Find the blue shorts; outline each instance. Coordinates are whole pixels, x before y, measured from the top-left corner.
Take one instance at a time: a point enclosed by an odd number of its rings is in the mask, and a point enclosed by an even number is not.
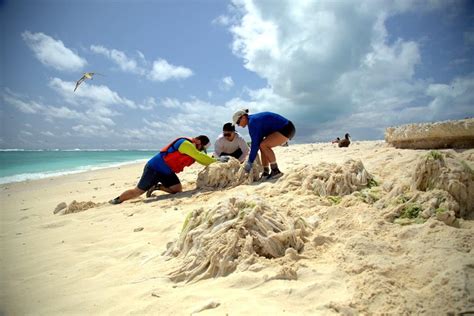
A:
[[[160,181],[164,186],[168,188],[181,182],[175,173],[167,174],[159,172],[152,168],[148,165],[149,164],[145,165],[143,173],[137,185],[138,188],[144,191],[148,190],[154,185],[158,184]]]

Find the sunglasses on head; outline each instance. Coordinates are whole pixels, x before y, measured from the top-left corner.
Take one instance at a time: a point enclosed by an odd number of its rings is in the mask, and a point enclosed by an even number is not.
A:
[[[231,137],[232,135],[232,133],[228,132],[230,133],[223,133],[223,136],[226,137]]]

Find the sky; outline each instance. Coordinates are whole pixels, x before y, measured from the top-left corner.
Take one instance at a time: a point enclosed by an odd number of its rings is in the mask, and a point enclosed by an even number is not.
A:
[[[0,56],[0,117],[1,121],[0,149],[159,149],[177,137],[207,135],[213,142],[237,109],[247,108],[253,113],[268,111],[277,113],[292,121],[296,127],[295,143],[326,142],[350,132],[353,140],[383,140],[386,127],[412,123],[461,119],[474,116],[474,0],[333,0],[329,1],[285,0],[237,0],[233,1],[203,0],[67,0],[0,0],[1,45]],[[93,79],[84,81],[74,93],[75,83],[85,72],[95,72]],[[249,141],[248,128],[237,130]]]

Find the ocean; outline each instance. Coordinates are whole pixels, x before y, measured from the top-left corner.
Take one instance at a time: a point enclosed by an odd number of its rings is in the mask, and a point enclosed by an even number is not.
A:
[[[44,150],[38,151],[16,150],[0,150],[0,184],[30,180],[75,173],[112,167],[138,162],[145,162],[159,151],[139,150],[79,150]]]

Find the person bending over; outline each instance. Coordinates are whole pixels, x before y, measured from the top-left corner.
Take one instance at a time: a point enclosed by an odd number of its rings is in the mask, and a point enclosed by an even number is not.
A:
[[[231,156],[238,159],[241,163],[244,162],[248,155],[249,151],[249,147],[244,139],[240,134],[235,131],[235,127],[230,123],[226,123],[223,127],[223,132],[217,139],[214,145],[214,152],[215,156],[219,157],[224,156]]]
[[[112,204],[119,204],[127,200],[135,198],[146,192],[148,198],[154,190],[161,190],[168,193],[174,194],[182,191],[182,186],[176,174],[180,172],[186,167],[191,165],[196,161],[205,166],[220,160],[224,162],[229,159],[223,156],[218,160],[214,159],[203,152],[209,146],[209,138],[203,134],[194,138],[181,137],[174,140],[148,161],[144,168],[143,173],[136,187],[125,191],[119,196],[109,201]]]
[[[245,171],[249,173],[260,149],[261,153],[261,159],[264,170],[261,179],[269,179],[281,176],[282,174],[278,167],[275,154],[271,148],[284,144],[293,138],[295,134],[295,127],[291,121],[278,114],[270,112],[264,112],[248,115],[248,109],[236,111],[233,115],[233,123],[244,128],[248,126],[251,139],[251,148],[248,161],[245,166]]]

